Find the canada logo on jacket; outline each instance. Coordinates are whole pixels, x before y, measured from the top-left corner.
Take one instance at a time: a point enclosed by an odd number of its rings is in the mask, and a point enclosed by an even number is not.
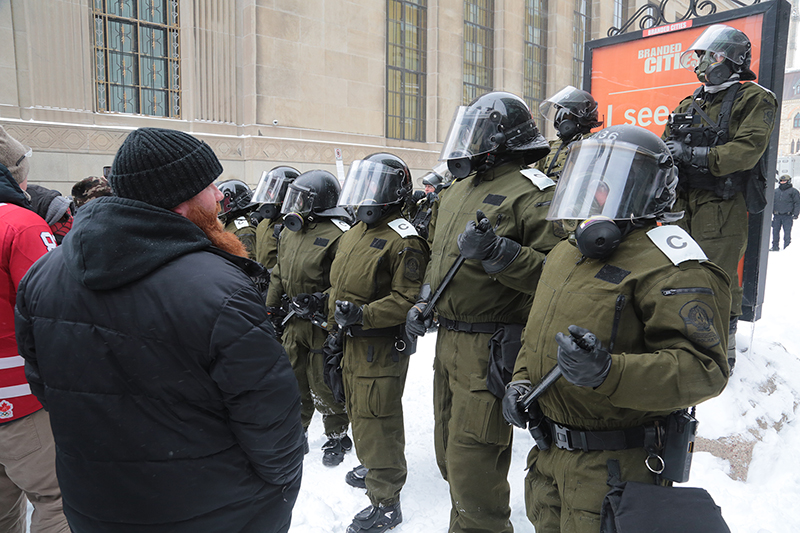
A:
[[[0,404],[0,419],[13,418],[13,404],[4,399]]]

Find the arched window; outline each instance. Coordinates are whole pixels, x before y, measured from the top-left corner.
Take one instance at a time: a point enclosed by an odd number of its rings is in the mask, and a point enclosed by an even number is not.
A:
[[[800,113],[797,113],[794,117],[793,123],[793,127],[796,128],[800,128]]]

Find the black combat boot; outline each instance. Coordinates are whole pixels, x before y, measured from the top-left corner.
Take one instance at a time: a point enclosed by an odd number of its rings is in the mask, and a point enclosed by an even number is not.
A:
[[[351,525],[347,528],[346,533],[376,533],[391,530],[402,522],[402,515],[399,501],[395,504],[384,506],[383,505],[377,506],[371,505],[360,512],[356,514]]]
[[[359,465],[347,473],[345,479],[347,484],[354,487],[359,488],[366,489],[365,477],[367,476],[368,469],[362,465]]]
[[[323,453],[322,463],[326,466],[337,466],[343,461],[345,453],[351,450],[353,443],[349,436],[345,434],[344,436],[338,438],[334,437],[328,439],[322,447]]]

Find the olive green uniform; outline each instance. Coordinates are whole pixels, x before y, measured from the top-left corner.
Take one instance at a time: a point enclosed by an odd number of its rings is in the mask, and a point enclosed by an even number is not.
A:
[[[337,300],[348,301],[363,308],[363,327],[345,337],[342,371],[347,410],[352,426],[353,439],[358,459],[368,470],[366,478],[367,495],[374,506],[397,503],[407,474],[404,450],[405,444],[402,399],[408,367],[408,357],[398,352],[396,344],[400,329],[419,292],[429,257],[426,241],[414,235],[404,238],[388,224],[397,220],[411,229],[409,222],[390,215],[371,227],[360,221],[340,238],[339,247],[331,268],[331,287],[329,301],[329,316],[333,316]]]
[[[574,386],[562,377],[538,399],[546,418],[575,430],[619,430],[645,425],[678,409],[689,407],[719,394],[726,385],[729,370],[726,355],[727,327],[729,311],[729,280],[722,270],[712,263],[687,260],[675,266],[647,235],[654,224],[631,232],[607,261],[583,258],[575,246],[565,241],[554,248],[547,258],[528,320],[513,379],[537,383],[557,362],[556,332],[567,333],[570,324],[586,328],[611,352],[610,373],[598,388]],[[603,496],[609,491],[607,459],[619,460],[623,481],[654,482],[654,478],[644,463],[648,455],[643,448],[609,451],[564,450],[552,444],[549,450],[531,449],[528,460],[529,473],[526,478],[526,505],[528,516],[538,533],[575,532],[597,533],[600,529],[600,513]],[[688,242],[691,238],[677,227],[672,232],[681,232]],[[687,244],[676,240],[677,247]]]
[[[732,297],[731,316],[741,316],[742,290],[738,273],[738,266],[747,246],[748,223],[744,195],[739,191],[729,201],[717,196],[714,191],[695,188],[686,189],[682,184],[673,211],[685,211],[684,217],[678,222],[700,245],[710,260],[720,266],[730,276]],[[753,169],[769,145],[777,107],[777,101],[774,94],[753,82],[743,82],[734,101],[730,116],[728,142],[708,149],[708,167],[711,175],[721,179],[735,172]],[[717,121],[725,90],[698,100],[698,104],[710,118]],[[694,96],[690,95],[680,102],[674,113],[688,113]],[[667,138],[670,132],[668,125],[663,137]],[[703,120],[704,127],[709,124]]]
[[[435,290],[459,254],[456,237],[464,231],[468,221],[475,220],[478,208],[485,213],[498,236],[506,237],[522,245],[520,253],[506,269],[490,277],[483,268],[481,261],[467,260],[452,280],[436,305],[440,321],[434,364],[435,451],[440,471],[449,484],[452,503],[449,532],[478,532],[507,533],[513,531],[510,521],[508,470],[510,462],[512,429],[503,419],[501,401],[488,390],[486,383],[490,338],[501,324],[525,324],[545,255],[563,236],[555,225],[545,220],[555,187],[551,185],[542,190],[520,172],[525,167],[514,163],[507,163],[480,174],[480,182],[472,175],[451,185],[441,198],[437,212],[436,229],[426,281]],[[475,324],[481,323],[491,331],[472,333],[446,327],[446,320]]]
[[[277,256],[278,240],[275,235],[275,225],[280,219],[266,219],[261,220],[256,228],[255,251],[255,260],[257,261],[269,271],[277,264]]]
[[[224,230],[234,234],[242,243],[245,247],[248,253],[249,259],[255,259],[256,229],[250,221],[249,214],[243,214],[231,219],[225,225]]]
[[[272,271],[270,284],[265,305],[276,307],[281,305],[281,296],[285,294],[292,298],[302,293],[312,294],[318,292],[325,292],[330,286],[330,269],[346,225],[338,226],[329,219],[322,219],[318,222],[305,226],[298,232],[286,230],[282,236],[285,246]],[[288,355],[301,392],[301,418],[305,431],[310,426],[315,408],[322,414],[325,433],[329,438],[339,438],[347,432],[349,421],[344,405],[336,402],[323,379],[324,361],[322,347],[327,337],[327,330],[309,320],[295,316],[289,319],[282,337],[282,343]]]
[[[579,136],[569,143],[565,143],[560,139],[551,140],[549,144],[551,149],[549,154],[544,158],[537,162],[534,167],[554,179],[558,179],[561,173],[569,150],[568,149],[570,145],[591,136],[591,132]]]

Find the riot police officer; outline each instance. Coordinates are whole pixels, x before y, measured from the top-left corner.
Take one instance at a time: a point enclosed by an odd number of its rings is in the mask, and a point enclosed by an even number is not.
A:
[[[536,168],[543,172],[548,176],[557,179],[561,172],[567,153],[570,144],[591,135],[591,130],[602,125],[598,118],[598,104],[590,93],[568,85],[540,104],[539,108],[540,114],[553,124],[556,130],[557,139],[550,142],[551,152],[536,164]]]
[[[291,301],[291,317],[283,318],[271,309],[271,316],[279,317],[283,328],[282,343],[292,365],[301,393],[301,418],[306,435],[316,408],[322,415],[325,434],[329,438],[322,446],[323,453],[322,462],[327,466],[336,466],[342,462],[346,453],[352,448],[352,441],[347,434],[349,420],[343,403],[336,401],[324,381],[324,363],[322,349],[327,336],[328,309],[327,302],[331,267],[341,236],[351,227],[346,218],[350,215],[336,206],[341,186],[331,173],[323,170],[312,170],[299,175],[288,187],[282,209],[286,227],[281,237],[283,245],[272,272],[266,303],[269,308],[280,307],[284,293]]]
[[[253,203],[258,204],[257,214],[259,219],[256,223],[256,234],[255,259],[270,271],[277,262],[278,237],[283,227],[281,223],[281,210],[288,187],[300,174],[298,170],[287,166],[278,166],[267,172],[263,172],[252,199]]]
[[[253,192],[246,183],[237,179],[229,179],[216,185],[225,197],[219,202],[220,208],[219,218],[225,226],[225,230],[237,236],[247,250],[249,257],[255,260],[256,230],[250,219],[250,214],[254,207],[252,200]]]
[[[412,189],[411,174],[406,164],[398,157],[387,153],[377,153],[351,164],[339,201],[340,206],[354,208],[358,222],[340,238],[338,251],[332,265],[329,314],[346,333],[343,348],[336,337],[329,337],[326,356],[340,367],[343,390],[351,423],[357,456],[367,472],[364,480],[370,505],[356,515],[347,533],[368,533],[388,530],[401,522],[400,493],[407,476],[402,399],[408,367],[408,357],[413,351],[413,345],[405,338],[404,327],[405,317],[420,288],[429,256],[427,243],[418,236],[409,222],[400,216],[401,209]]]
[[[673,412],[718,395],[727,384],[726,333],[730,299],[727,276],[718,266],[706,261],[701,249],[684,230],[674,225],[657,225],[676,219],[669,211],[675,199],[676,176],[669,151],[661,138],[641,127],[622,125],[607,128],[572,146],[546,218],[581,220],[572,242],[562,241],[548,255],[531,309],[513,379],[503,401],[504,416],[513,424],[524,428],[530,420],[519,401],[556,364],[564,376],[539,397],[536,423],[548,428],[552,440],[530,450],[525,487],[526,512],[538,533],[597,533],[600,529],[601,504],[608,490],[609,459],[621,467],[622,481],[665,482],[653,472],[664,466],[662,422]]]
[[[412,222],[420,235],[427,239],[429,243],[433,241],[436,215],[441,194],[449,187],[453,180],[452,175],[448,169],[446,162],[441,162],[434,167],[430,172],[423,177],[422,182],[425,189],[425,197],[421,202],[422,208],[418,210],[416,217]]]
[[[751,56],[751,42],[741,30],[719,24],[708,27],[681,57],[681,65],[694,72],[704,85],[678,104],[663,135],[679,169],[680,184],[675,210],[685,212],[685,216],[679,223],[700,245],[711,261],[719,265],[730,276],[732,298],[729,328],[728,357],[732,369],[736,359],[735,334],[737,321],[742,312],[742,291],[738,274],[738,265],[746,250],[748,229],[747,212],[759,213],[765,206],[762,159],[769,144],[778,104],[774,94],[754,82],[756,76],[750,68]]]
[[[440,472],[450,487],[452,505],[449,532],[464,532],[511,533],[508,474],[511,457],[512,428],[503,421],[501,406],[504,386],[510,378],[523,327],[546,253],[562,239],[559,227],[545,219],[554,188],[552,180],[526,167],[548,154],[549,146],[539,131],[527,105],[521,98],[506,92],[490,92],[457,109],[441,155],[456,180],[440,199],[429,268],[418,300],[407,316],[407,330],[422,336],[432,322],[421,318],[434,292],[457,260],[466,259],[435,305],[439,323],[434,364],[435,451]]]

